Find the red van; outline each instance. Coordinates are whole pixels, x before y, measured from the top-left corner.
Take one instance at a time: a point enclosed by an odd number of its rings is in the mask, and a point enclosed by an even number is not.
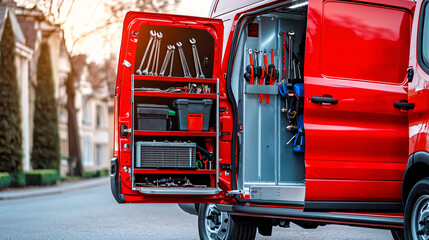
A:
[[[256,232],[269,237],[273,226],[287,227],[291,221],[304,228],[314,228],[328,224],[340,224],[391,229],[394,239],[429,239],[429,40],[429,1],[395,0],[290,0],[286,1],[254,0],[233,1],[214,0],[209,18],[138,12],[127,13],[124,22],[115,97],[115,143],[111,171],[112,194],[119,203],[181,203],[182,208],[199,215],[199,230],[201,239],[254,239]]]

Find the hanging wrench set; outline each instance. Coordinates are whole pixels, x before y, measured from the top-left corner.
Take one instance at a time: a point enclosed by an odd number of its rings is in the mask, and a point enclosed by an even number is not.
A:
[[[294,42],[295,32],[291,30],[286,33],[284,32],[279,33],[281,34],[283,46],[283,70],[285,70],[286,55],[286,51],[288,51],[288,55],[287,68],[286,72],[283,72],[283,79],[279,86],[279,93],[285,100],[285,107],[281,111],[286,113],[289,125],[285,129],[298,132],[288,141],[288,145],[292,141],[294,142],[292,150],[295,152],[304,152],[304,127],[303,123],[304,95],[304,86],[301,71],[301,64],[298,59],[293,50],[294,48]],[[286,42],[286,34],[288,37],[288,42]]]
[[[266,85],[270,86],[277,85],[279,95],[284,99],[284,104],[280,111],[286,114],[287,125],[286,130],[294,132],[293,136],[287,142],[288,145],[293,142],[292,151],[297,152],[304,152],[304,128],[303,123],[304,87],[302,75],[302,65],[294,50],[296,50],[295,42],[296,34],[293,29],[288,31],[280,31],[278,35],[279,43],[280,48],[268,49],[246,48],[245,52],[247,65],[245,65],[244,78],[248,85]],[[247,93],[254,93],[255,89],[259,89],[258,98],[259,105],[265,103],[257,108],[267,108],[267,104],[272,102],[271,96],[272,88],[251,88],[247,86]],[[249,29],[249,37],[259,37],[254,28],[251,33]],[[276,63],[276,55],[278,62]],[[260,112],[265,110],[257,110]],[[281,65],[281,67],[275,64]]]
[[[161,48],[162,48],[161,41],[163,37],[162,32],[157,32],[153,30],[150,30],[149,35],[149,41],[146,47],[138,68],[135,73],[138,75],[159,76],[165,76],[167,68],[169,68],[168,77],[172,77],[172,73],[174,65],[174,57],[176,48],[179,55],[181,65],[183,73],[183,77],[192,78],[192,77],[184,51],[182,42],[179,41],[174,44],[170,45],[166,45],[166,51],[162,65],[159,72],[158,71],[160,56]],[[192,50],[192,55],[195,68],[195,78],[205,78],[205,77],[198,52],[197,46],[197,42],[195,38],[190,38],[188,42],[191,46]],[[147,62],[146,59],[147,55],[148,57]],[[143,69],[144,64],[146,67]]]

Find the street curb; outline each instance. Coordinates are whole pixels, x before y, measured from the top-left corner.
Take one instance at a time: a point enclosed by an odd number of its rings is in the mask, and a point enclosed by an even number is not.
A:
[[[29,190],[25,189],[19,190],[14,190],[17,192],[12,193],[4,192],[0,192],[0,200],[10,200],[28,198],[34,197],[51,195],[67,193],[99,186],[105,184],[109,182],[109,177],[103,177],[97,179],[85,180],[81,182],[69,183],[65,183],[64,185],[60,185],[49,187],[37,188]]]

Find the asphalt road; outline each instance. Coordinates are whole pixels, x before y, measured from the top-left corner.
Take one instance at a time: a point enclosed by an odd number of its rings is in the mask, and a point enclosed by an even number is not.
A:
[[[120,205],[115,202],[110,192],[108,184],[97,187],[63,194],[29,198],[25,199],[0,201],[0,239],[141,239],[198,239],[197,217],[183,212],[176,204],[150,204]],[[285,229],[277,227],[273,228],[273,237],[258,236],[257,239],[264,239],[323,240],[328,239],[355,240],[374,239],[379,240],[392,239],[389,231],[383,230],[331,225],[312,230],[305,230],[293,224],[291,228]]]

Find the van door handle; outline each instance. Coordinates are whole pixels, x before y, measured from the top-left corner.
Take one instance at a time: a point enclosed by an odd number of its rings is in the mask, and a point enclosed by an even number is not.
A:
[[[338,103],[338,100],[334,98],[322,97],[316,96],[312,96],[311,98],[311,102],[321,104],[325,103],[336,104]]]
[[[414,103],[402,102],[394,102],[394,107],[400,109],[406,109],[404,110],[414,109]]]

